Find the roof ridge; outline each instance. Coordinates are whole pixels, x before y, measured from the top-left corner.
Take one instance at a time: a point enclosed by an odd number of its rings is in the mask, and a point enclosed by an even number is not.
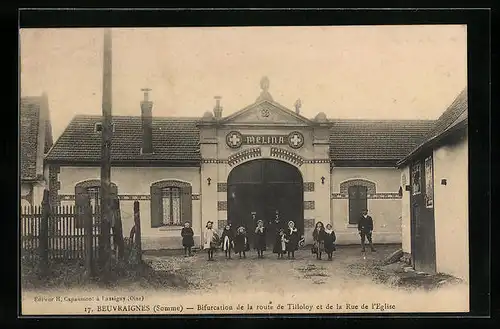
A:
[[[357,118],[352,119],[348,118],[340,118],[336,119],[328,119],[329,122],[434,122],[438,120],[436,119],[355,119]]]
[[[175,119],[196,120],[200,120],[202,116],[198,117],[192,116],[193,117],[181,116],[153,116],[153,120],[156,119]],[[102,116],[102,115],[95,114],[76,114],[71,121],[72,121],[77,118],[93,118],[91,119],[103,117]],[[112,115],[112,117],[123,118],[141,118],[141,115]]]

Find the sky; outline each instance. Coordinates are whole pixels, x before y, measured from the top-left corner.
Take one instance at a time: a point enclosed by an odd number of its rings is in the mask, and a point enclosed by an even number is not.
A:
[[[140,102],[143,98],[142,88],[152,88],[150,99],[154,102],[153,116],[201,117],[205,111],[212,111],[215,104],[214,96],[222,96],[223,116],[237,111],[254,102],[260,93],[260,79],[266,75],[270,82],[269,92],[277,102],[293,110],[295,101],[300,98],[302,103],[301,114],[312,119],[318,112],[325,112],[329,118],[376,119],[436,119],[467,84],[467,56],[466,25],[402,25],[395,26],[253,27],[168,28],[112,29],[113,54],[112,111],[114,115],[140,115]],[[100,115],[102,111],[102,75],[103,29],[62,29],[21,29],[20,34],[20,96],[36,96],[47,92],[54,137],[58,137],[76,114]]]

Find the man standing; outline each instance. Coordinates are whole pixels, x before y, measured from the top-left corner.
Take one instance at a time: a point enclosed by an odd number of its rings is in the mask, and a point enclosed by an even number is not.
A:
[[[358,223],[358,229],[361,239],[362,252],[365,252],[365,236],[368,241],[372,252],[376,251],[373,246],[372,239],[373,224],[373,220],[371,216],[368,215],[368,210],[364,209]]]

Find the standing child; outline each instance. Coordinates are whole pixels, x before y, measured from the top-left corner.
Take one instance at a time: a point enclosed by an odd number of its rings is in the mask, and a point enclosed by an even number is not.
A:
[[[233,249],[234,243],[234,235],[230,225],[228,225],[230,224],[226,225],[222,233],[221,239],[222,241],[222,248],[225,252],[225,256],[227,259],[231,259],[231,250]]]
[[[321,256],[324,251],[324,245],[325,233],[323,224],[321,221],[317,222],[315,228],[313,232],[313,238],[314,242],[313,249],[313,253],[316,253],[317,259],[321,261]]]
[[[282,254],[282,239],[283,231],[282,222],[279,216],[279,213],[277,209],[276,211],[274,220],[270,221],[270,225],[274,230],[275,236],[273,248],[273,253],[274,253],[278,254],[278,258],[281,258]]]
[[[266,234],[265,228],[262,220],[258,220],[257,222],[257,226],[255,230],[255,246],[254,246],[258,253],[258,258],[263,258],[263,253],[266,249],[266,238],[265,234]]]
[[[277,234],[276,241],[273,249],[273,253],[277,253],[278,255],[278,259],[282,259],[286,250],[286,244],[288,241],[286,238],[285,233],[283,228],[280,228]]]
[[[213,222],[209,221],[206,226],[205,235],[204,234],[205,241],[204,248],[207,250],[208,254],[208,258],[209,262],[214,260],[213,258],[214,252],[216,248],[218,239],[218,235],[213,228]]]
[[[234,241],[234,251],[239,254],[239,258],[242,258],[242,252],[243,254],[243,258],[246,258],[246,251],[250,250],[249,249],[249,246],[246,231],[246,229],[242,226],[237,229],[237,232]]]
[[[333,257],[333,253],[336,249],[335,243],[336,239],[336,236],[331,224],[327,224],[325,231],[324,244],[325,248],[325,252],[326,252],[328,256],[328,260],[331,261]]]
[[[185,257],[191,256],[191,249],[194,245],[194,233],[191,227],[190,226],[190,222],[185,222],[184,226],[181,231],[182,240],[183,248],[184,246]]]
[[[299,238],[298,231],[295,227],[295,225],[293,221],[289,221],[288,226],[285,237],[288,241],[286,244],[287,258],[290,259],[290,255],[292,259],[296,258],[294,256],[295,251],[298,250],[298,246]]]

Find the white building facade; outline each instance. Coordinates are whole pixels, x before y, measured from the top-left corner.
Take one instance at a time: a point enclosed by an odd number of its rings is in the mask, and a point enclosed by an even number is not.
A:
[[[168,249],[181,247],[180,231],[184,222],[191,221],[195,234],[195,244],[200,246],[206,222],[212,221],[219,230],[227,224],[252,228],[255,220],[262,219],[269,227],[268,232],[273,232],[272,222],[277,212],[282,222],[294,221],[307,245],[312,242],[312,231],[316,223],[331,224],[336,232],[339,244],[359,243],[357,220],[362,209],[367,207],[374,220],[374,243],[401,243],[402,230],[401,175],[396,163],[420,142],[434,121],[331,120],[322,111],[311,120],[301,115],[299,105],[292,111],[272,99],[264,79],[261,94],[255,102],[228,116],[223,116],[219,98],[213,111],[208,112],[201,118],[159,118],[152,115],[153,103],[146,98],[141,104],[141,115],[134,117],[113,117],[112,165],[111,174],[113,190],[119,198],[125,236],[133,225],[133,204],[137,199],[140,203],[141,231],[144,249]],[[87,193],[95,203],[99,203],[100,116],[76,116],[48,154],[51,201],[54,205],[74,205],[78,198],[78,193]]]

